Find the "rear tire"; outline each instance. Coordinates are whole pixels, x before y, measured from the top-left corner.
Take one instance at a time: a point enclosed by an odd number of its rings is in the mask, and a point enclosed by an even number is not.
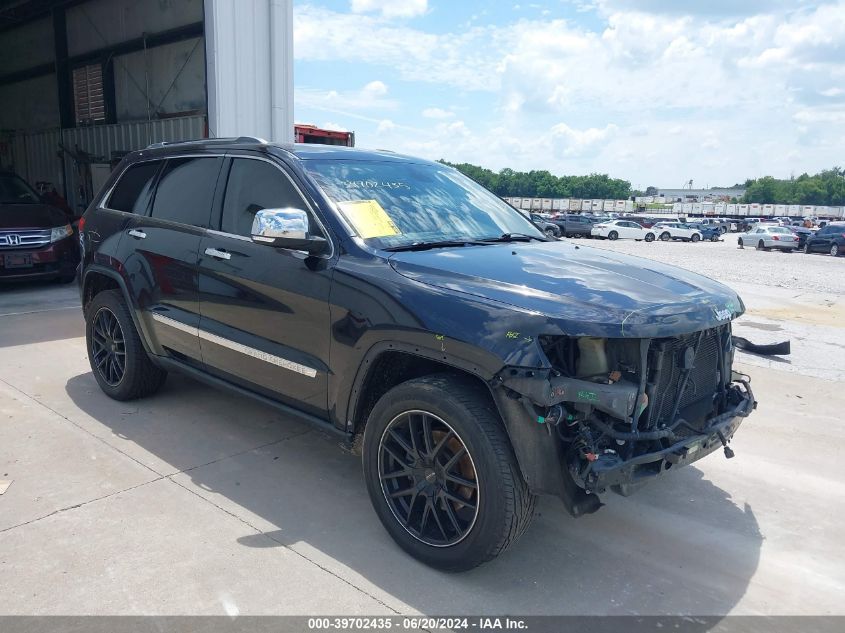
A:
[[[446,571],[465,571],[496,557],[514,543],[527,527],[533,515],[536,500],[523,480],[504,426],[493,405],[470,379],[448,374],[437,374],[410,380],[393,388],[376,403],[364,431],[363,450],[363,468],[369,495],[376,513],[389,534],[403,550],[427,565]]]
[[[619,236],[617,231],[611,231],[607,236],[609,240],[617,240]]]
[[[744,243],[742,238],[738,238],[738,246],[742,248],[743,246],[744,248]]]
[[[655,241],[655,235],[652,233],[647,233],[645,237],[645,241],[647,242],[651,242]]]
[[[116,290],[107,290],[96,295],[85,309],[87,351],[93,374],[103,392],[111,398],[121,401],[136,399],[155,393],[164,383],[168,373],[153,363],[145,351],[129,311],[120,292]],[[103,323],[109,324],[105,329]]]

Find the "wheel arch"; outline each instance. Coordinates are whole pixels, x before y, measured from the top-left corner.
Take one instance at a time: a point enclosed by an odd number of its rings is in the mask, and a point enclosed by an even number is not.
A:
[[[156,358],[148,343],[148,333],[145,328],[130,297],[125,281],[117,271],[97,265],[94,265],[85,270],[82,279],[82,290],[81,294],[83,315],[87,307],[96,295],[107,290],[119,290],[127,306],[144,349],[151,358]]]
[[[442,373],[449,373],[467,379],[468,384],[475,386],[490,402],[495,409],[500,410],[493,397],[489,384],[482,374],[483,370],[476,365],[453,356],[445,355],[434,350],[401,342],[385,341],[372,346],[362,360],[350,390],[346,412],[346,430],[356,434],[362,431],[375,404],[389,390],[403,382],[427,375]]]

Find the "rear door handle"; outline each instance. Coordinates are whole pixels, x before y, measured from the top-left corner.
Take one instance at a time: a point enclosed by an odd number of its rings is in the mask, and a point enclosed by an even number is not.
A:
[[[225,251],[209,247],[210,248],[205,249],[204,253],[209,256],[216,258],[216,259],[227,260],[231,259],[231,254]]]
[[[146,238],[146,233],[142,231],[134,229],[130,229],[127,234],[138,239],[142,239]]]

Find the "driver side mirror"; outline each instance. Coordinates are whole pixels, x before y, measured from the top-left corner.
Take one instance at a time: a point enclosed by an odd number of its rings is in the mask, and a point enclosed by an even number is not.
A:
[[[278,209],[263,209],[256,212],[251,231],[251,237],[254,242],[285,249],[306,251],[311,255],[320,255],[328,250],[328,242],[324,237],[311,235],[309,231],[309,221],[307,212],[303,210],[294,208],[280,208]]]

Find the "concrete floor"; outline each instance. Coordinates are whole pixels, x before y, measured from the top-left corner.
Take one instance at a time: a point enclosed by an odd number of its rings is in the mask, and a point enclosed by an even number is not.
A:
[[[0,289],[0,478],[14,481],[0,500],[0,614],[646,614],[845,614],[845,559],[841,537],[845,513],[845,428],[839,423],[845,402],[840,375],[810,376],[799,362],[784,366],[742,355],[739,368],[751,374],[760,406],[734,439],[735,459],[728,461],[718,452],[626,498],[610,495],[600,513],[573,521],[554,499],[542,499],[535,522],[520,542],[501,558],[464,575],[444,575],[415,562],[394,546],[370,508],[357,457],[341,451],[334,440],[250,401],[173,375],[157,396],[132,403],[115,403],[100,392],[88,368],[76,288],[46,284]],[[753,314],[753,307],[771,300],[769,292],[744,293],[751,320],[772,319],[787,332],[798,326],[807,339],[816,332],[786,315]],[[829,326],[836,339],[819,341],[807,365],[822,367],[828,358],[840,358],[845,336],[840,323]]]

